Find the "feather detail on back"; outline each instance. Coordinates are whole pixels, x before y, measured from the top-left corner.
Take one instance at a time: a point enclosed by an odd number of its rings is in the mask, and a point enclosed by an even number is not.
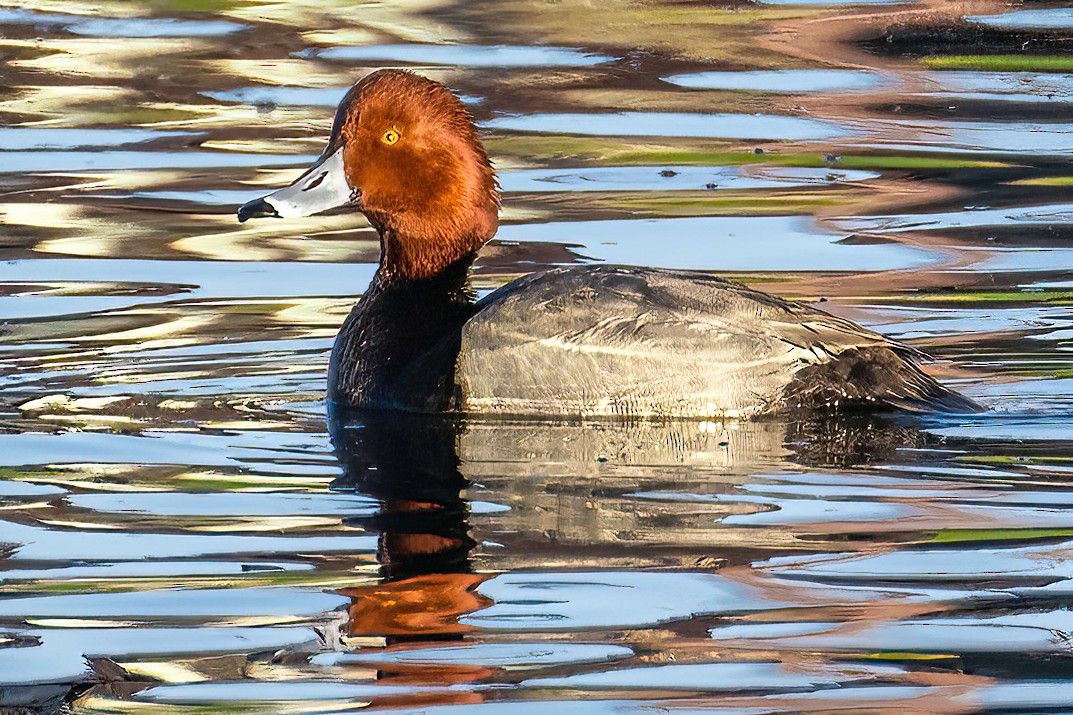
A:
[[[924,357],[920,352],[832,315],[705,274],[678,271],[610,266],[589,266],[534,273],[491,294],[478,304],[476,314],[465,324],[457,372],[464,411],[477,413],[659,417],[748,417],[792,409],[838,404],[966,406],[972,403],[941,387],[911,363]]]

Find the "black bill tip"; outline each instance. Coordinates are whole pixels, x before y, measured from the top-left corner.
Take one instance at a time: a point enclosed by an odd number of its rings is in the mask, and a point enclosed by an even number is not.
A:
[[[238,220],[241,224],[251,218],[272,217],[279,217],[275,208],[268,202],[262,198],[258,198],[243,205],[237,211]]]

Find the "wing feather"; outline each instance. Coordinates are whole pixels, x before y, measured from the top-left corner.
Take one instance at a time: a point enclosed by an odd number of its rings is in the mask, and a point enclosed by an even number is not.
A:
[[[527,276],[487,296],[464,328],[458,371],[465,409],[484,413],[661,416],[748,416],[770,412],[785,404],[787,390],[800,370],[837,361],[847,350],[863,356],[870,350],[885,350],[901,360],[923,358],[917,351],[821,310],[787,301],[714,276],[690,272],[612,266],[588,266],[548,271]]]

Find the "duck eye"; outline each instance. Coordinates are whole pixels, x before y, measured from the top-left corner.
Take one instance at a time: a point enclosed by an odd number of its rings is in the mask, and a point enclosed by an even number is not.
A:
[[[394,129],[388,129],[382,136],[382,140],[385,144],[392,145],[396,143],[400,139],[400,135],[398,131]]]

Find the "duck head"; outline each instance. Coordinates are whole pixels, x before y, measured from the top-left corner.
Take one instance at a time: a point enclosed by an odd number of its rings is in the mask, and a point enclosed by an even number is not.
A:
[[[364,213],[381,237],[380,277],[422,279],[437,275],[451,265],[472,256],[498,229],[499,192],[495,174],[470,115],[455,94],[436,82],[404,70],[380,70],[367,76],[348,91],[337,109],[328,145],[313,166],[288,186],[245,204],[238,211],[239,222],[266,216],[284,218],[306,216],[349,204]]]

